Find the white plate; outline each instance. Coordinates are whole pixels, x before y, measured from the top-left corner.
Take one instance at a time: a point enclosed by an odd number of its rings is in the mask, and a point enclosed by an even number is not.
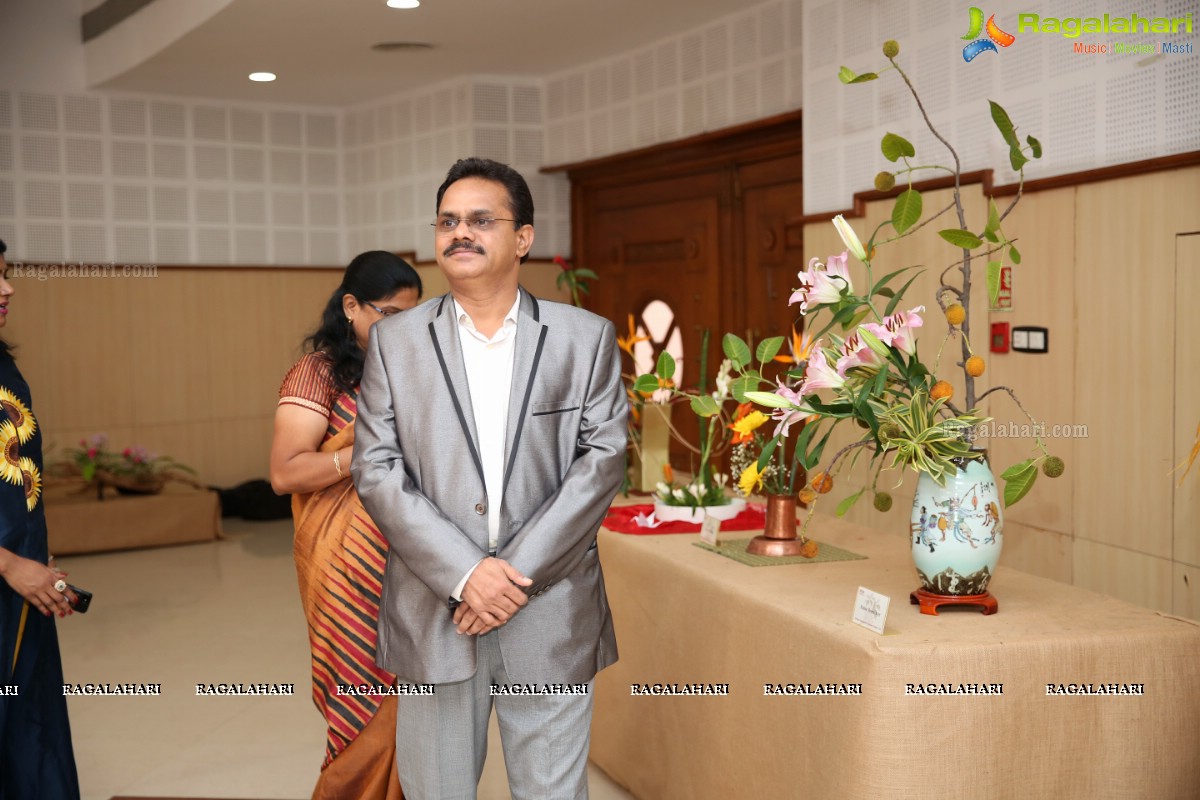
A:
[[[654,504],[654,512],[656,520],[665,521],[683,521],[698,524],[702,524],[706,511],[709,516],[719,520],[727,520],[737,516],[746,507],[746,501],[741,498],[731,498],[728,504],[695,508],[688,506],[673,506],[664,504],[660,501],[656,500]]]

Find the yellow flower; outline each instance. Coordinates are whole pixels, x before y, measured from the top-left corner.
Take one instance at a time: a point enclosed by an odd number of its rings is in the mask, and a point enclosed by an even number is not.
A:
[[[15,428],[21,444],[27,443],[37,429],[36,422],[30,412],[19,399],[10,390],[0,386],[0,419],[7,418]]]
[[[23,482],[20,464],[18,433],[14,425],[6,419],[2,419],[0,423],[0,473],[0,480],[20,486]]]
[[[34,462],[29,457],[21,457],[20,462],[21,473],[27,502],[27,509],[31,512],[35,509],[40,498],[42,487],[41,475]]]
[[[750,434],[770,419],[767,415],[755,409],[733,423],[730,428],[741,437],[749,437]],[[744,442],[749,439],[743,439]]]
[[[763,479],[763,474],[759,472],[757,461],[752,461],[741,473],[738,484],[743,495],[748,496],[755,493],[761,486]]]

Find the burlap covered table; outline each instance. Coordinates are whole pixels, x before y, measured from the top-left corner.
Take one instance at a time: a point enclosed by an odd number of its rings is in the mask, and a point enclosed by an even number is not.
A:
[[[639,798],[1044,798],[1200,798],[1200,626],[1076,588],[1000,567],[991,587],[1001,606],[993,617],[965,608],[924,616],[907,600],[916,578],[903,538],[884,536],[841,521],[821,519],[815,537],[870,557],[866,560],[751,568],[693,546],[695,535],[631,536],[601,530],[600,549],[621,660],[598,676],[590,758]],[[892,597],[887,629],[882,637],[850,622],[859,585]],[[729,684],[729,695],[631,696],[632,684]],[[1047,684],[1144,684],[1144,695],[1047,696]],[[861,684],[861,695],[764,695],[765,684]],[[1002,694],[908,694],[907,684],[939,690],[1002,684]]]

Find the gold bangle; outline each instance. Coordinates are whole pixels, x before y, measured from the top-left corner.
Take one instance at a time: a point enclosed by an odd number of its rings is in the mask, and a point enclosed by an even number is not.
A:
[[[334,452],[333,457],[333,462],[337,473],[339,478],[344,477],[344,474],[341,466],[340,455],[340,450]]]

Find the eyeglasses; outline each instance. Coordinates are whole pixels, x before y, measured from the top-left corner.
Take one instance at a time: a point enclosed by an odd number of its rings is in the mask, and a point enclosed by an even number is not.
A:
[[[363,301],[364,305],[368,306],[385,318],[400,312],[393,310],[385,310],[369,302]]]
[[[465,223],[468,229],[477,232],[486,232],[493,229],[495,222],[517,222],[512,219],[481,217],[469,218],[460,218],[447,216],[440,218],[430,225],[435,228],[437,233],[447,235],[454,233],[457,229],[460,223]]]

